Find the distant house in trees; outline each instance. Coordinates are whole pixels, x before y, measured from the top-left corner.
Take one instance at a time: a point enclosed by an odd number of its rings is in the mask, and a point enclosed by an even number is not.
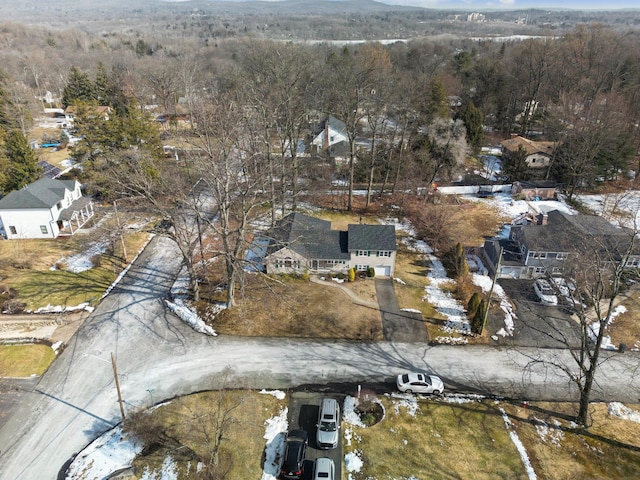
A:
[[[346,273],[352,266],[358,271],[366,271],[372,267],[377,276],[392,276],[394,272],[396,249],[395,227],[391,225],[376,225],[354,224],[348,225],[347,231],[331,230],[331,222],[298,213],[291,213],[277,222],[276,226],[267,232],[264,237],[257,239],[256,244],[266,245],[264,260],[266,272],[275,274],[296,273]]]
[[[330,115],[327,119],[320,123],[313,136],[312,145],[316,151],[329,152],[346,147],[348,143],[348,139],[346,125],[341,121]]]
[[[80,188],[80,183],[75,180],[60,180],[44,177],[30,184],[19,190],[13,191],[0,200],[0,224],[7,239],[55,238],[61,235],[72,235],[86,223],[94,214],[93,204],[90,199],[83,197]]]
[[[503,155],[507,157],[514,155],[522,148],[526,154],[525,161],[528,167],[533,169],[544,168],[549,165],[556,146],[555,142],[541,141],[535,141],[519,136],[502,141],[501,145],[503,148]]]
[[[104,120],[108,120],[112,109],[108,106],[93,106],[88,108],[88,113],[90,117],[99,118]],[[70,105],[64,110],[65,121],[71,125],[74,121],[76,116],[81,109],[76,106]]]

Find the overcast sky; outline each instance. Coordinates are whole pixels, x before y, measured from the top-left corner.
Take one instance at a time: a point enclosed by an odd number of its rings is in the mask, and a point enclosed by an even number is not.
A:
[[[563,8],[607,10],[625,8],[640,8],[640,0],[612,0],[608,1],[600,0],[376,0],[382,3],[404,5],[411,5],[432,8],[452,8],[468,10],[496,9],[549,8],[559,9]]]

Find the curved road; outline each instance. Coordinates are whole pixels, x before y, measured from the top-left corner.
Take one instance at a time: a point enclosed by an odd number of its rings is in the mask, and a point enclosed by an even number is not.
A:
[[[241,385],[254,388],[287,388],[305,384],[391,382],[398,371],[417,369],[438,372],[450,389],[529,399],[566,400],[575,399],[575,392],[564,377],[537,365],[530,369],[523,368],[533,359],[554,357],[561,361],[571,362],[567,351],[548,349],[499,349],[488,347],[433,347],[412,343],[361,343],[291,339],[208,337],[196,333],[166,310],[162,302],[180,267],[180,256],[169,239],[156,237],[112,293],[105,298],[72,339],[69,345],[39,382],[34,392],[24,395],[25,402],[0,431],[0,480],[56,479],[64,463],[100,434],[120,422],[120,416],[111,363],[111,352],[116,356],[125,410],[129,412],[175,396],[219,387],[219,372],[231,368],[231,377]],[[609,359],[601,368],[593,399],[636,402],[640,384],[640,375],[635,375],[640,357],[634,353],[603,353]]]

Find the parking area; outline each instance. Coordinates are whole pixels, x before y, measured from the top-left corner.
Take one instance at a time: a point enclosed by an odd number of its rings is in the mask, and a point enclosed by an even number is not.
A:
[[[523,280],[501,279],[498,282],[509,297],[516,310],[515,330],[513,337],[499,338],[499,343],[521,346],[548,348],[560,348],[570,346],[578,347],[580,343],[580,336],[579,325],[566,306],[561,305],[555,306],[550,306],[542,304],[535,294],[532,280]]]
[[[319,450],[316,441],[316,436],[318,416],[321,403],[324,398],[333,398],[337,400],[339,405],[342,406],[344,401],[344,395],[340,394],[331,393],[309,392],[305,391],[303,392],[292,392],[289,404],[289,430],[300,428],[304,430],[308,433],[309,442],[304,463],[304,473],[302,479],[307,480],[312,480],[314,463],[317,458],[324,457],[330,458],[334,461],[335,467],[335,476],[336,480],[341,479],[342,454],[342,430],[338,436],[338,444],[337,448],[325,450]]]

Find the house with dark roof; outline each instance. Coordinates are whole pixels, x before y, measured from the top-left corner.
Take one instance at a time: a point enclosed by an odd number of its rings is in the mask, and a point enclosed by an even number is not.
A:
[[[61,235],[72,235],[86,223],[94,214],[93,204],[90,199],[83,197],[80,188],[80,183],[75,180],[61,180],[44,177],[20,189],[10,193],[0,200],[0,225],[6,239],[45,238],[55,238]]]
[[[595,252],[594,247],[604,260],[610,262],[620,262],[629,248],[633,233],[627,229],[616,227],[602,217],[591,215],[571,215],[556,209],[545,214],[538,215],[538,223],[512,226],[508,240],[492,239],[485,241],[484,251],[491,270],[495,272],[500,250],[502,254],[498,278],[517,278],[528,279],[546,276],[563,275],[566,263],[570,258],[586,251]],[[626,268],[640,268],[640,245],[633,249],[626,261]]]
[[[311,144],[316,150],[325,152],[327,151],[344,150],[348,144],[348,138],[346,126],[343,122],[332,116],[328,116],[319,126],[319,128],[315,131]]]
[[[346,231],[331,230],[331,222],[294,212],[279,220],[274,228],[270,229],[265,236],[268,240],[264,262],[267,273],[346,273],[353,266],[358,271],[367,271],[371,266],[377,276],[393,276],[396,252],[395,226],[391,225],[373,225],[351,224]]]
[[[548,167],[551,161],[552,156],[556,146],[555,142],[541,141],[535,141],[519,136],[515,136],[501,142],[503,149],[503,156],[509,157],[515,154],[521,150],[525,151],[525,161],[528,167],[532,169],[543,168]]]

